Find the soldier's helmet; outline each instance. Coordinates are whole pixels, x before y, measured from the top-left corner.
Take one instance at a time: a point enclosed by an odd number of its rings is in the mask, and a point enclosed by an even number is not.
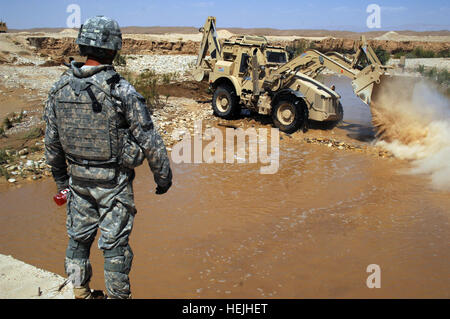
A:
[[[118,23],[113,19],[103,16],[95,16],[97,17],[90,18],[81,26],[76,43],[81,47],[87,47],[117,51],[121,50],[122,46],[122,34]]]

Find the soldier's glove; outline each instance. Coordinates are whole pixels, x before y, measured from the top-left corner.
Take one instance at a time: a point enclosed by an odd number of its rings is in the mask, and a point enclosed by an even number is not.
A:
[[[159,195],[165,194],[170,188],[172,186],[172,182],[168,182],[170,183],[165,186],[162,186],[158,185],[156,189],[156,194]]]

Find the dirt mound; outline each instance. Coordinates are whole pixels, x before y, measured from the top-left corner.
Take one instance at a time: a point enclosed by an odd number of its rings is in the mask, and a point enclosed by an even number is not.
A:
[[[227,39],[231,38],[234,34],[230,32],[227,30],[221,30],[217,32],[219,37],[219,38],[223,39]]]
[[[161,96],[180,97],[190,98],[199,101],[209,101],[211,98],[210,93],[208,93],[208,83],[204,81],[203,82],[189,81],[183,81],[185,82],[180,82],[162,85],[158,87],[158,91]]]
[[[61,31],[58,33],[66,35],[77,36],[78,34],[78,30],[74,29],[65,29]]]
[[[404,32],[400,33],[391,31],[379,36],[374,38],[373,40],[382,40],[402,42],[406,42],[410,41],[417,42],[442,42],[447,43],[450,41],[450,37],[444,33],[440,34],[432,35],[426,35],[418,33],[409,33]]]
[[[379,37],[374,38],[374,40],[393,40],[397,39],[400,35],[396,32],[394,31],[390,31],[386,33]]]

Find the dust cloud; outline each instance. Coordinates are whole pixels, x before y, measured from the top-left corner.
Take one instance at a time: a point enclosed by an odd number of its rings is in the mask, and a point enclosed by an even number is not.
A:
[[[440,93],[435,86],[424,79],[418,80],[405,77],[395,77],[382,82],[382,87],[378,88],[374,94],[371,108],[373,124],[377,129],[378,145],[388,150],[401,159],[411,160],[412,167],[408,172],[414,174],[426,174],[430,175],[433,188],[444,190],[450,190],[450,108],[449,99]]]

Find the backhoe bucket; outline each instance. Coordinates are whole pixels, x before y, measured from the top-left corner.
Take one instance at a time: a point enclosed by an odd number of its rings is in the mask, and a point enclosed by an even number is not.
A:
[[[358,75],[356,79],[352,81],[352,86],[355,94],[365,103],[370,106],[371,104],[373,92],[375,87],[381,84],[384,79],[386,75],[385,71],[380,65],[376,64],[372,64],[363,69]]]

